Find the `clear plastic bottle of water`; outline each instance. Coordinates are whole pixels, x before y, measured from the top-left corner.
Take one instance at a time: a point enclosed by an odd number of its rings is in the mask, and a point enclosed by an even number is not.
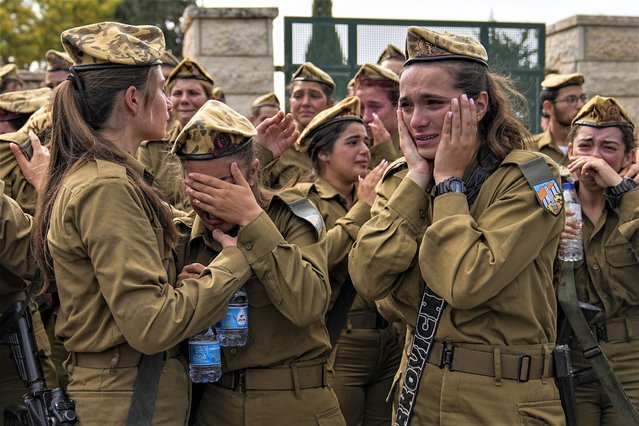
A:
[[[206,383],[215,382],[219,380],[222,374],[221,365],[221,351],[220,344],[212,328],[210,328],[205,332],[199,333],[189,339],[189,375],[192,382],[197,383]]]
[[[583,259],[582,214],[581,205],[572,182],[565,182],[562,186],[563,190],[564,204],[566,210],[571,210],[575,213],[571,216],[566,215],[566,221],[571,221],[576,222],[578,229],[578,235],[572,238],[562,238],[560,242],[558,255],[560,260],[565,261],[577,261]]]
[[[248,339],[248,297],[245,289],[240,289],[233,297],[229,303],[228,310],[224,318],[218,322],[215,326],[221,346],[228,347],[235,346],[233,347],[246,346]]]

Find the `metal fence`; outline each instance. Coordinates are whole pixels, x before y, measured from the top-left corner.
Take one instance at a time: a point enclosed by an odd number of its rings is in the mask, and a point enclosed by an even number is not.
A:
[[[404,49],[407,27],[413,25],[426,27],[439,31],[446,31],[473,36],[483,44],[488,53],[490,69],[502,75],[510,76],[518,89],[527,99],[527,105],[516,104],[516,113],[532,132],[538,132],[540,117],[539,94],[540,84],[544,77],[545,51],[545,24],[527,23],[385,20],[333,18],[327,17],[284,17],[285,63],[281,69],[285,74],[285,82],[290,82],[291,76],[301,63],[311,61],[330,74],[337,84],[336,100],[345,97],[347,84],[362,64],[376,62],[380,54],[389,43]],[[332,55],[331,59],[313,58],[308,57],[308,48],[314,33],[321,29],[325,35],[327,31],[334,31],[337,35],[338,44],[332,47],[337,51],[341,50],[341,55]]]

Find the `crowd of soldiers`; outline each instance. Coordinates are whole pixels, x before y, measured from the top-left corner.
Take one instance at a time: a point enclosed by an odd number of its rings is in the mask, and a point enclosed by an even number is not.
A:
[[[554,353],[558,334],[557,288],[566,267],[556,258],[559,240],[583,232],[584,259],[570,264],[578,298],[597,310],[588,323],[632,405],[639,407],[636,367],[639,355],[639,292],[633,284],[639,271],[639,180],[634,123],[617,99],[584,95],[582,74],[549,74],[540,86],[545,133],[532,137],[511,108],[510,99],[520,97],[509,80],[490,71],[486,49],[473,38],[414,26],[407,29],[405,51],[389,44],[375,64],[363,64],[349,84],[349,96],[336,103],[333,78],[313,63],[303,63],[291,77],[288,115],[273,92],[257,97],[247,118],[230,108],[211,74],[193,58],[178,59],[164,50],[164,38],[159,28],[106,22],[72,28],[60,34],[64,52],[47,51],[46,87],[24,91],[14,65],[0,67],[0,216],[0,309],[5,310],[37,286],[29,306],[48,387],[63,386],[75,403],[80,424],[252,425],[567,424],[621,424],[622,418],[597,380],[576,388],[576,418],[566,418],[567,398],[557,387]],[[215,383],[191,384],[188,373],[188,339],[224,318],[232,295],[243,288],[248,296],[249,337],[246,346],[222,348],[222,378]],[[0,347],[0,406],[19,405],[25,390],[6,347]],[[583,211],[583,225],[577,225],[564,207],[560,183],[574,180]],[[577,339],[568,339],[574,369],[587,369],[592,361]]]

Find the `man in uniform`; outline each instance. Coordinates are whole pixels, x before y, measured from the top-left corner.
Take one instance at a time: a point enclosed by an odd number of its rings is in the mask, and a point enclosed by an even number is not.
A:
[[[69,69],[73,64],[71,59],[66,52],[62,52],[51,49],[46,52],[45,57],[47,63],[47,67],[45,73],[45,77],[44,86],[53,89],[66,79],[70,73]]]
[[[9,92],[18,90],[22,90],[23,86],[23,82],[19,77],[17,71],[17,66],[14,64],[7,64],[0,67],[0,94],[5,92]]]
[[[395,46],[390,43],[386,48],[380,55],[378,59],[377,64],[384,68],[388,69],[399,75],[400,72],[404,64],[405,56],[402,50]]]
[[[566,140],[572,121],[586,101],[586,96],[583,92],[582,86],[584,82],[583,74],[575,73],[573,74],[550,74],[542,81],[540,99],[544,113],[549,117],[547,127],[544,132],[534,136],[534,148],[550,157],[561,166],[565,166],[569,163],[567,155],[568,147]]]
[[[274,92],[270,92],[257,98],[256,98],[251,107],[251,112],[248,120],[256,127],[266,119],[275,116],[280,110],[280,102]]]

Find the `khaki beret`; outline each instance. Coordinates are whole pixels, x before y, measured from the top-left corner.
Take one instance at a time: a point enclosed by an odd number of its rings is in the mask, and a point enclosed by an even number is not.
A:
[[[573,120],[572,125],[582,125],[594,127],[629,127],[634,128],[634,123],[621,105],[613,97],[607,97],[595,96],[589,102],[584,105]]]
[[[18,70],[16,65],[12,63],[11,63],[0,67],[0,80],[4,78],[11,79],[18,79],[18,77],[17,70]]]
[[[35,89],[7,92],[0,94],[0,109],[16,114],[30,114],[51,101],[53,91],[48,87]]]
[[[199,63],[187,56],[173,69],[167,79],[166,85],[169,86],[177,79],[196,79],[207,83],[213,86],[214,82],[213,77],[209,74],[204,69]]]
[[[225,98],[225,93],[223,89],[221,87],[217,86],[213,88],[212,95],[215,99],[216,100],[224,100]]]
[[[384,61],[390,59],[397,59],[405,62],[405,54],[397,47],[395,45],[389,44],[380,55],[377,61],[378,66]]]
[[[542,89],[551,90],[556,90],[563,87],[574,85],[584,85],[584,77],[581,73],[563,74],[559,74],[553,73],[547,75],[541,84]]]
[[[327,85],[333,89],[335,89],[335,84],[332,78],[325,72],[310,62],[306,62],[299,67],[292,76],[292,81],[308,81],[315,82]]]
[[[160,60],[161,60],[163,65],[167,65],[175,67],[180,62],[175,55],[168,51],[166,51],[161,55]]]
[[[411,26],[407,29],[406,50],[407,61],[405,66],[415,62],[424,61],[449,60],[467,60],[477,62],[483,65],[487,66],[488,57],[484,46],[471,36],[454,34],[447,32],[440,32],[421,27]]]
[[[270,92],[257,98],[256,98],[252,104],[251,108],[256,108],[264,106],[270,106],[280,108],[280,103],[277,97],[274,92]]]
[[[210,100],[204,104],[185,126],[178,136],[175,142],[171,152],[186,160],[210,160],[233,154],[242,148],[257,132],[251,123],[244,117],[222,102]]]
[[[52,102],[49,102],[41,107],[32,114],[28,119],[24,126],[19,130],[27,135],[29,130],[31,130],[35,133],[38,134],[46,128],[52,125]]]
[[[45,59],[47,63],[46,71],[68,71],[71,66],[73,65],[73,61],[67,53],[51,49],[45,53]]]
[[[399,76],[392,71],[388,69],[382,67],[376,64],[363,64],[357,72],[354,77],[355,80],[388,80],[399,84]]]
[[[360,116],[360,99],[356,96],[353,96],[345,98],[330,108],[329,108],[318,113],[304,129],[294,144],[298,152],[306,152],[309,148],[312,142],[312,137],[315,132],[334,122],[348,120],[363,122]]]
[[[62,32],[61,39],[64,48],[77,66],[102,64],[109,65],[113,64],[134,66],[159,64],[165,49],[165,42],[163,33],[158,27],[146,25],[136,26],[113,22],[103,22],[77,27]]]

